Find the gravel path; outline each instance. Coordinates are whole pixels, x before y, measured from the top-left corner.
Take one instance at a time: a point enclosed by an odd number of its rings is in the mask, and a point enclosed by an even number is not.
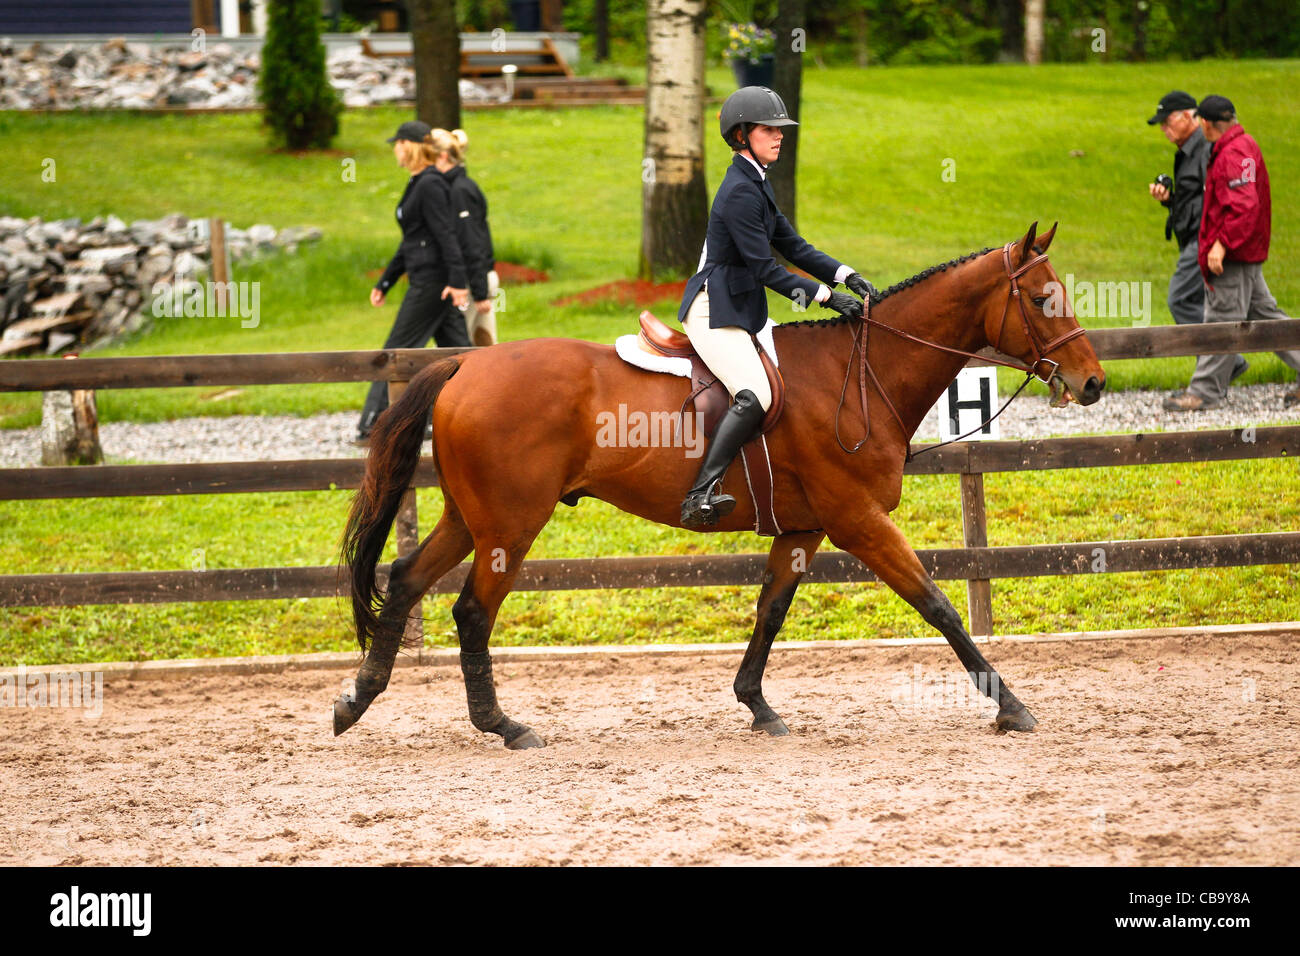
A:
[[[101,444],[109,462],[179,462],[338,458],[360,457],[365,451],[352,445],[358,412],[342,412],[305,417],[283,416],[199,417],[160,423],[105,423],[100,428]],[[1110,394],[1090,409],[1073,404],[1062,409],[1051,409],[1043,396],[1021,396],[1000,417],[1001,438],[1030,438],[1081,433],[1119,433],[1222,428],[1300,422],[1300,406],[1283,407],[1283,395],[1292,385],[1269,384],[1233,387],[1225,404],[1215,411],[1196,413],[1167,413],[1160,408],[1166,392],[1130,391]],[[0,430],[0,468],[39,465],[40,449],[39,428]],[[934,416],[918,431],[918,440],[938,437]]]

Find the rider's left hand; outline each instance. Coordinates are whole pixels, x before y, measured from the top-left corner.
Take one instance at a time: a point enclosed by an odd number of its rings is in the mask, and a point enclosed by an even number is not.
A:
[[[843,292],[832,291],[830,296],[825,302],[821,303],[824,307],[835,311],[850,320],[863,318],[863,303],[852,296]]]
[[[860,297],[865,300],[869,297],[877,297],[878,293],[872,284],[866,280],[858,273],[854,272],[844,279],[844,285],[851,291]]]

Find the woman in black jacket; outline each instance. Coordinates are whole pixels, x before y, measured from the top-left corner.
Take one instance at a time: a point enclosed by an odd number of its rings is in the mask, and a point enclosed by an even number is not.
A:
[[[389,142],[394,144],[394,154],[399,164],[412,173],[395,213],[403,235],[398,250],[370,294],[371,305],[382,306],[387,293],[404,272],[408,275],[410,285],[383,349],[424,347],[432,335],[439,347],[466,347],[471,345],[460,306],[468,301],[469,293],[464,260],[457,237],[448,182],[435,166],[439,154],[431,138],[432,128],[419,120],[403,123]],[[388,406],[387,381],[372,382],[358,426],[357,442],[365,442],[377,416]]]
[[[490,346],[497,342],[494,304],[499,285],[495,264],[490,230],[487,220],[487,202],[477,183],[468,176],[464,164],[464,155],[469,139],[463,130],[434,129],[431,135],[438,157],[434,164],[450,184],[452,209],[458,239],[465,262],[472,302],[462,306],[470,339],[477,346]]]

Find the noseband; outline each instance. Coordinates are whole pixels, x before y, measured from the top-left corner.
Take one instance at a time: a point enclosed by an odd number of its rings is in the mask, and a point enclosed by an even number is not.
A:
[[[1085,328],[1077,327],[1062,334],[1044,344],[1030,320],[1018,282],[1019,278],[1032,268],[1048,259],[1047,253],[1040,253],[1013,269],[1010,252],[1016,244],[1013,240],[1002,248],[1003,265],[1011,286],[999,322],[997,338],[993,346],[999,353],[1011,302],[1015,300],[1018,304],[1026,338],[1033,354],[1033,361],[1028,364],[968,352],[929,341],[871,318],[869,297],[864,301],[863,316],[855,336],[846,369],[846,376],[835,418],[835,436],[842,450],[849,454],[856,453],[870,437],[866,383],[868,375],[905,436],[907,431],[892,401],[883,388],[867,359],[868,328],[874,326],[907,340],[935,349],[1019,370],[1026,373],[1025,381],[989,421],[995,419],[1020,393],[1033,376],[1048,385],[1058,371],[1060,363],[1046,357],[1051,353],[1086,332]],[[855,352],[859,354],[859,375],[864,433],[863,438],[850,448],[845,445],[839,434],[839,415],[845,400]],[[923,448],[919,454],[953,442],[944,442]],[[988,424],[984,423],[956,440],[964,438]],[[1046,375],[1038,369],[1042,365],[1051,366]],[[907,460],[914,458],[909,442]]]
[[[995,350],[1001,352],[1001,344],[1010,303],[1014,300],[1018,303],[1025,334],[1034,355],[1034,361],[1027,366],[991,359],[987,360],[1028,372],[1048,384],[1059,368],[1059,363],[1047,358],[1048,354],[1086,332],[1082,327],[1077,327],[1062,334],[1044,345],[1030,320],[1017,280],[1030,269],[1048,258],[1047,253],[1041,253],[1025,262],[1018,269],[1012,269],[1011,250],[1016,243],[1010,241],[1002,250],[1003,264],[1010,283],[1009,294],[1001,316],[997,338],[994,344]],[[1038,371],[1039,365],[1044,363],[1051,365],[1051,371],[1044,375]]]

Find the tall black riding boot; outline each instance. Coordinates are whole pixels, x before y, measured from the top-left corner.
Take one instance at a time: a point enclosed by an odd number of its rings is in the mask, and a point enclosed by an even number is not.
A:
[[[736,393],[735,401],[722,418],[711,441],[694,484],[687,494],[681,508],[681,523],[688,528],[699,528],[713,526],[736,507],[736,499],[729,495],[711,494],[712,489],[721,479],[743,444],[755,436],[760,429],[765,413],[756,395],[747,388]]]

